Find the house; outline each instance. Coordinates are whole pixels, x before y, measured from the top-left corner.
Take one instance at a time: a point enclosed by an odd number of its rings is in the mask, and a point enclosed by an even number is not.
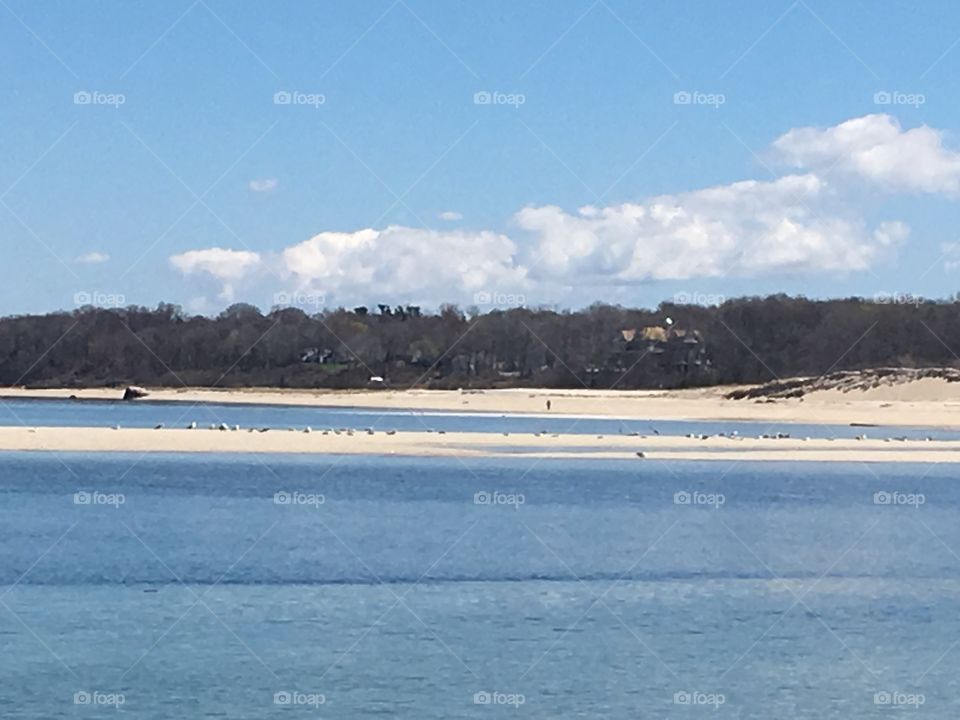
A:
[[[322,350],[316,347],[301,349],[300,356],[300,363],[307,363],[326,364],[335,362],[333,350],[327,349]]]
[[[657,326],[648,326],[638,329],[622,329],[616,339],[615,346],[615,357],[611,359],[610,366],[619,369],[623,369],[642,361],[644,357],[660,358],[659,362],[662,368],[673,373],[686,374],[692,371],[703,371],[710,368],[705,341],[700,331],[676,327],[671,323],[667,327]]]

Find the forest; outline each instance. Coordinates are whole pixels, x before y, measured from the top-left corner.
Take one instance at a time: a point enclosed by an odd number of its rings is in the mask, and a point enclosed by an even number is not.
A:
[[[960,367],[960,303],[956,301],[887,301],[859,298],[817,300],[779,295],[730,299],[717,307],[664,303],[652,310],[597,304],[581,310],[518,308],[485,312],[446,305],[431,313],[416,307],[370,306],[307,314],[296,308],[276,308],[266,313],[251,305],[234,304],[215,317],[191,316],[175,305],[113,309],[85,307],[69,312],[0,318],[0,383],[7,386],[47,387],[184,386],[323,388],[421,387],[436,388],[550,387],[661,388],[763,382],[780,378],[821,375],[836,370],[882,367]]]

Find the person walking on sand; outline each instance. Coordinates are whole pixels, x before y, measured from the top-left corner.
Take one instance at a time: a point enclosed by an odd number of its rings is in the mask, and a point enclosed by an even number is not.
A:
[[[548,399],[546,402],[546,409],[549,411],[551,408],[551,400]]]

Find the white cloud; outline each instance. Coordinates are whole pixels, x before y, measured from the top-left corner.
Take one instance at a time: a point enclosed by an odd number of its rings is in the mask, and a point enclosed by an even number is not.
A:
[[[281,257],[282,271],[293,276],[298,288],[321,291],[329,296],[354,298],[389,297],[413,299],[418,302],[444,302],[478,290],[500,289],[513,291],[525,285],[526,271],[518,259],[516,245],[509,237],[491,232],[436,231],[391,225],[384,230],[366,229],[348,233],[325,232],[283,251]]]
[[[906,239],[910,229],[900,221],[868,222],[852,203],[858,183],[826,181],[834,175],[860,178],[889,190],[960,193],[960,160],[944,149],[940,132],[924,127],[905,131],[888,115],[870,115],[824,129],[802,128],[785,133],[772,146],[778,157],[806,171],[766,181],[749,180],[603,207],[586,206],[572,212],[552,205],[523,208],[512,217],[519,231],[512,237],[492,231],[430,230],[399,226],[321,233],[269,256],[218,248],[191,251],[170,259],[183,274],[206,273],[222,283],[221,297],[233,298],[234,286],[263,269],[284,279],[290,290],[322,293],[332,304],[376,301],[432,303],[460,301],[478,291],[526,294],[534,299],[549,296],[552,290],[590,286],[615,294],[616,288],[649,281],[793,274],[844,273],[868,270]],[[460,220],[460,213],[450,210],[439,215],[443,220]]]
[[[206,296],[197,296],[189,299],[185,305],[185,309],[189,312],[196,315],[211,315],[223,309],[222,305],[212,303]]]
[[[204,273],[211,275],[222,283],[220,298],[228,301],[233,300],[235,283],[247,276],[261,265],[262,259],[259,253],[219,248],[210,248],[201,250],[194,250],[170,257],[170,262],[178,270],[185,275]]]
[[[446,221],[457,221],[462,220],[463,216],[460,212],[454,211],[445,211],[438,214],[439,219]]]
[[[248,186],[253,192],[264,193],[270,192],[276,189],[279,185],[279,180],[275,178],[267,178],[265,179],[254,179],[249,181]]]
[[[825,185],[815,174],[785,176],[771,182],[747,181],[685,193],[650,198],[642,203],[599,208],[583,207],[574,215],[552,206],[523,209],[514,218],[520,227],[535,234],[536,247],[533,273],[539,278],[570,281],[591,279],[622,283],[699,277],[750,276],[772,273],[865,270],[890,246],[906,237],[906,227],[898,223],[884,223],[871,233],[859,218],[827,213],[823,200]]]
[[[897,119],[885,114],[875,114],[849,120],[832,127],[822,129],[809,127],[790,130],[775,141],[772,147],[777,155],[792,166],[827,173],[838,171],[856,176],[889,191],[936,193],[952,195],[960,193],[960,157],[944,146],[942,133],[926,126],[903,131]]]
[[[94,251],[79,256],[75,258],[74,262],[80,264],[99,264],[107,262],[111,257],[107,254],[96,251]]]
[[[952,242],[950,243],[942,243],[940,247],[945,271],[952,272],[960,268],[960,242]]]

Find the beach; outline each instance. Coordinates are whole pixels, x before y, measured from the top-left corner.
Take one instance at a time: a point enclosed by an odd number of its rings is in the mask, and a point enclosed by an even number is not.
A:
[[[521,389],[470,391],[398,390],[364,391],[314,391],[267,389],[148,389],[148,397],[131,402],[147,406],[158,402],[183,404],[184,410],[210,403],[339,408],[460,414],[478,412],[514,416],[565,418],[622,418],[626,420],[750,421],[786,424],[869,426],[862,438],[763,437],[762,429],[754,436],[693,436],[661,435],[650,425],[649,431],[600,435],[561,433],[442,432],[374,432],[296,428],[264,431],[247,427],[225,430],[171,428],[47,427],[0,426],[0,451],[123,452],[365,454],[410,456],[481,457],[520,455],[532,457],[655,460],[736,460],[846,462],[960,462],[960,440],[897,439],[882,426],[960,428],[960,384],[924,378],[900,384],[846,392],[820,391],[789,399],[728,399],[727,394],[738,388],[724,387],[670,391],[620,391]],[[117,389],[55,390],[6,389],[2,396],[8,400],[38,399],[88,401],[118,400],[123,392]]]
[[[820,439],[711,437],[704,439],[673,436],[609,436],[475,433],[457,432],[440,433],[412,432],[401,433],[282,430],[259,432],[255,430],[169,429],[110,428],[4,427],[0,429],[0,451],[230,453],[358,455],[362,454],[433,457],[492,457],[523,456],[535,458],[620,459],[640,461],[697,460],[763,461],[916,462],[933,463],[960,462],[960,441],[891,441],[883,439]]]
[[[556,416],[704,421],[719,420],[848,425],[852,424],[960,428],[960,383],[933,379],[920,380],[849,392],[830,390],[806,393],[802,398],[776,399],[727,399],[728,394],[745,386],[723,386],[678,390],[643,390],[631,391],[575,389],[419,390],[294,390],[263,388],[223,389],[195,388],[148,388],[149,397],[135,402],[230,403],[397,410],[418,410],[455,413],[470,412]],[[7,388],[0,390],[0,399],[45,399],[118,400],[123,396],[123,388],[69,389],[41,389]]]

